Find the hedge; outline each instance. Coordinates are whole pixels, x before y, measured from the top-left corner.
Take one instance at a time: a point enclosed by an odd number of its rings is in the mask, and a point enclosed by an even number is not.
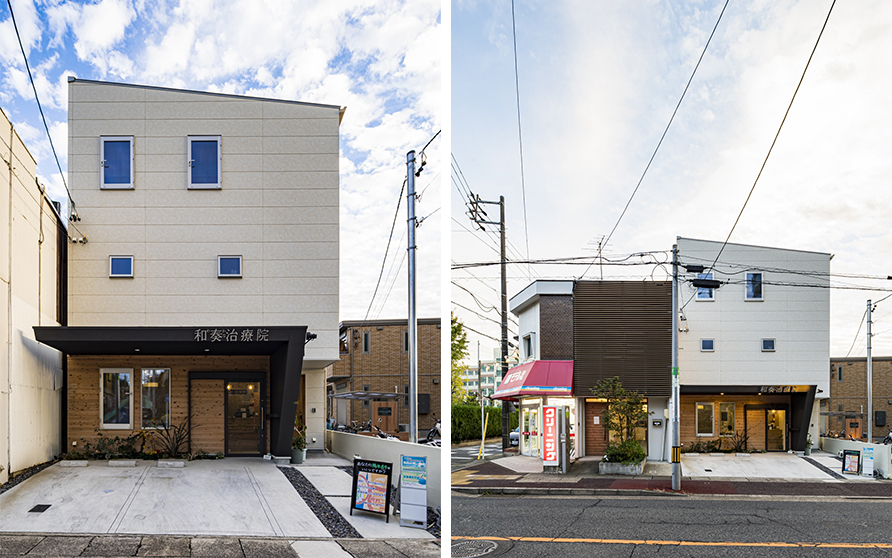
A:
[[[475,405],[452,405],[451,439],[454,444],[468,440],[480,440],[482,427],[480,406]],[[500,438],[502,434],[501,406],[485,407],[489,416],[486,435],[486,439]],[[518,425],[518,411],[513,411],[509,416],[509,425],[512,430]]]

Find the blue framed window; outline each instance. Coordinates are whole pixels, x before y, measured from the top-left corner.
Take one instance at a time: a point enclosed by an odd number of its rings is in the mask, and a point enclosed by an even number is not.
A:
[[[133,137],[119,136],[101,137],[100,185],[102,189],[130,189],[134,188],[133,171],[134,164]]]
[[[194,189],[219,189],[221,185],[221,136],[188,136],[188,187]]]
[[[760,272],[746,272],[746,291],[745,300],[750,301],[759,301],[763,300],[763,274]]]
[[[218,256],[218,278],[242,278],[242,256]]]
[[[701,352],[714,352],[714,339],[701,339]]]
[[[109,261],[109,277],[114,278],[133,278],[133,256],[110,256]]]
[[[696,300],[701,301],[710,301],[714,300],[714,289],[705,287],[698,287],[697,295],[696,296]],[[702,279],[713,280],[713,273],[698,273],[697,276],[698,279]]]

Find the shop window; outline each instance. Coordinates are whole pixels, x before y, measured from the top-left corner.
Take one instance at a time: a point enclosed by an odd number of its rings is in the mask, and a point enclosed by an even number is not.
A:
[[[760,272],[746,272],[746,289],[745,300],[750,301],[763,301],[763,274]]]
[[[100,369],[101,379],[100,383],[101,397],[101,421],[103,429],[132,429],[133,398],[132,393],[132,369],[126,368],[106,368]]]
[[[109,256],[109,278],[133,278],[134,275],[133,270],[133,256]]]
[[[143,428],[170,428],[170,369],[141,369],[141,418]]]
[[[134,189],[133,171],[134,163],[133,137],[101,137],[100,185],[101,189]]]
[[[221,189],[221,136],[189,136],[188,141],[188,188],[193,189]]]
[[[699,436],[712,437],[715,435],[714,430],[714,403],[696,403],[696,435]]]
[[[697,301],[710,301],[714,300],[714,289],[705,287],[698,287],[696,298]],[[713,280],[713,273],[698,273],[697,276],[698,279],[702,279]]]
[[[726,402],[718,404],[719,418],[719,435],[729,437],[735,435],[735,403]]]
[[[701,339],[701,352],[714,352],[714,339]]]

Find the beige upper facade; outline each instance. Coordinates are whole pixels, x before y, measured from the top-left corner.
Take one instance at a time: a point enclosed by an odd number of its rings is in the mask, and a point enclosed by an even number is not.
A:
[[[218,94],[79,80],[69,82],[69,182],[85,242],[69,247],[69,326],[272,326],[305,325],[319,337],[306,346],[305,369],[318,369],[338,359],[339,211],[338,166],[340,107]],[[197,137],[219,141],[219,184],[190,188],[191,140]],[[131,141],[132,184],[112,187],[104,183],[105,141]],[[241,256],[241,278],[218,277],[219,256]],[[132,257],[132,278],[110,278],[110,256]]]
[[[35,341],[33,326],[56,326],[62,317],[58,303],[61,283],[57,281],[60,255],[64,250],[67,240],[53,206],[36,179],[36,162],[4,113],[0,110],[0,155],[4,161],[0,197],[0,345],[0,483],[6,482],[10,473],[51,460],[61,450],[61,395],[63,387],[62,358],[58,351]]]

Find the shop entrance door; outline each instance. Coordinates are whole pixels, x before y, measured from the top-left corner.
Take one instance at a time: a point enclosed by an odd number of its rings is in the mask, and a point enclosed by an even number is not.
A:
[[[597,456],[605,454],[608,442],[608,432],[603,424],[602,413],[606,407],[606,403],[593,401],[585,401],[585,426],[584,430],[585,434],[585,456]]]
[[[521,453],[528,456],[539,457],[539,407],[522,407],[522,420],[520,432],[520,439]]]
[[[256,456],[265,454],[266,437],[264,409],[265,403],[263,382],[250,382],[226,381],[225,408],[225,454],[233,456]]]
[[[786,417],[786,410],[767,410],[766,451],[785,451],[787,446]]]

